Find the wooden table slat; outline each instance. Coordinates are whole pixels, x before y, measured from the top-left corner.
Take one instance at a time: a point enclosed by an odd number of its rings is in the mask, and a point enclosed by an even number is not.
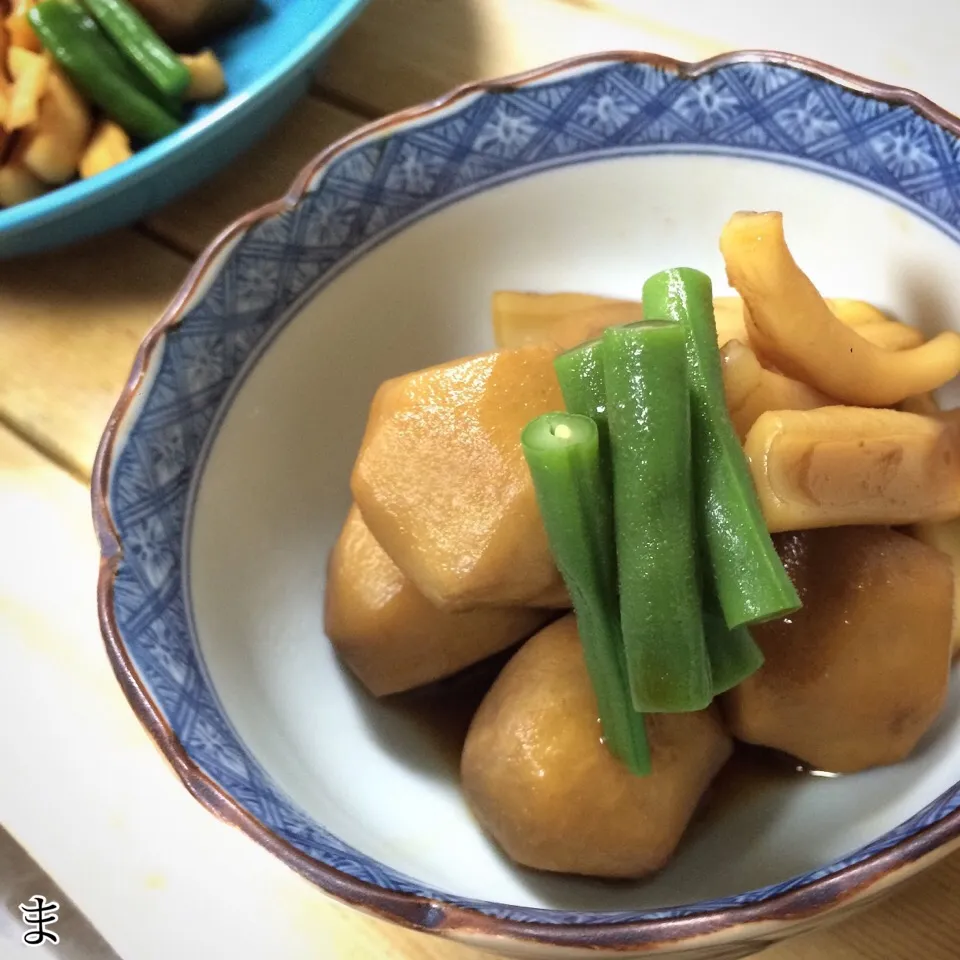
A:
[[[79,245],[73,249],[0,264],[0,415],[42,448],[48,448],[80,474],[88,476],[103,426],[127,377],[135,351],[145,331],[159,317],[187,270],[190,262],[133,231],[123,231]]]
[[[638,13],[638,7],[649,7],[650,3],[601,3],[588,0],[374,0],[348,30],[326,60],[317,77],[320,84],[384,113],[439,96],[455,85],[517,72],[548,62],[603,49],[650,48],[654,36],[658,52],[701,58],[720,52],[726,45],[691,30],[672,29],[659,18]]]
[[[742,0],[732,5],[696,0],[670,5],[662,0],[373,0],[326,59],[318,77],[320,84],[382,113],[438,96],[459,83],[502,76],[572,56],[604,50],[630,49],[651,51],[683,60],[701,60],[732,49],[774,49],[804,55],[889,84],[916,89],[953,112],[960,113],[954,38],[960,26],[960,6],[928,3],[927,10],[905,18],[900,0],[807,0],[801,9],[774,7],[766,0]]]

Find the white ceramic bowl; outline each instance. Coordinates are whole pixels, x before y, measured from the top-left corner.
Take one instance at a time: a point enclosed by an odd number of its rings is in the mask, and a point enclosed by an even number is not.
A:
[[[747,53],[690,66],[641,55],[609,55],[549,67],[506,83],[457,91],[447,99],[370,126],[330,150],[304,171],[288,197],[236,224],[205,254],[167,314],[147,338],[100,448],[93,500],[104,553],[99,606],[109,651],[132,704],[196,796],[337,897],[398,922],[516,955],[593,955],[596,950],[739,957],[877,894],[956,847],[960,833],[960,701],[956,694],[914,755],[898,766],[840,779],[783,781],[737,798],[708,829],[692,828],[670,868],[646,883],[612,885],[521,871],[501,856],[468,813],[449,759],[416,718],[369,699],[339,664],[323,632],[323,570],[350,503],[348,480],[373,392],[383,378],[491,348],[490,295],[494,289],[579,290],[638,299],[645,276],[680,263],[708,271],[718,293],[728,292],[717,237],[736,209],[781,209],[792,251],[825,295],[865,298],[930,331],[956,326],[960,289],[960,172],[956,122],[919,98],[784,55]]]

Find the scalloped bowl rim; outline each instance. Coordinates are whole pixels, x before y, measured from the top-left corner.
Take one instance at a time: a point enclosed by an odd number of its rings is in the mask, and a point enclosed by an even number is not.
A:
[[[558,947],[621,950],[632,948],[705,948],[770,936],[775,942],[850,901],[874,897],[960,847],[960,807],[899,840],[887,848],[829,874],[758,901],[680,916],[603,921],[604,912],[584,912],[596,922],[537,922],[504,918],[465,906],[381,887],[331,867],[292,846],[244,809],[190,759],[135,668],[117,625],[113,604],[113,582],[124,551],[109,506],[115,456],[136,420],[159,364],[166,333],[176,327],[193,304],[202,297],[242,237],[261,222],[293,209],[312,189],[335,158],[359,144],[397,130],[408,129],[475,96],[523,87],[558,74],[618,62],[643,64],[669,70],[689,80],[723,67],[749,62],[788,67],[868,97],[915,110],[922,117],[960,139],[960,119],[917,92],[871,80],[802,56],[774,50],[734,50],[694,63],[648,52],[616,50],[569,58],[517,74],[462,85],[442,96],[370,122],[332,144],[302,168],[283,197],[245,214],[224,229],[201,254],[165,312],[142,339],[126,383],[107,422],[96,454],[91,485],[92,512],[101,552],[97,592],[98,613],[105,646],[114,672],[136,715],[191,794],[212,813],[238,828],[303,876],[340,901],[401,926],[489,947],[505,940]],[[262,354],[265,343],[256,348],[236,376],[239,381]],[[223,414],[235,392],[229,387],[216,416]],[[885,190],[856,180],[859,185],[885,196]],[[941,230],[946,224],[927,216]],[[959,232],[947,230],[956,241]]]

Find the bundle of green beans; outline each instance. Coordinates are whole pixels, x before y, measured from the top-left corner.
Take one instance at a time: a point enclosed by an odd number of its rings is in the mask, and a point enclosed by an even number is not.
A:
[[[643,714],[698,711],[757,671],[764,660],[748,629],[749,625],[787,614],[800,608],[800,600],[773,546],[725,403],[710,279],[698,271],[680,268],[653,275],[643,287],[645,321],[606,330],[601,337],[558,356],[555,365],[567,412],[543,415],[529,424],[521,439],[552,551],[570,593],[608,747],[638,776],[650,772]]]
[[[146,142],[155,141],[177,130],[181,124],[182,99],[190,83],[190,73],[181,59],[126,0],[42,0],[28,13],[29,21],[42,45],[86,97],[134,138]]]

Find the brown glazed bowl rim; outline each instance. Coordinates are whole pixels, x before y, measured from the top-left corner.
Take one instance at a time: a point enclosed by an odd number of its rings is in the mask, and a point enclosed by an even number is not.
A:
[[[220,233],[199,257],[164,313],[140,343],[127,381],[107,423],[96,455],[91,484],[92,512],[101,552],[97,594],[99,621],[108,657],[120,684],[136,715],[191,794],[213,814],[237,828],[338,901],[405,927],[490,947],[514,941],[584,950],[668,952],[769,938],[775,941],[847,903],[876,895],[944,856],[960,842],[960,809],[900,840],[887,849],[832,874],[759,901],[686,916],[610,922],[540,923],[501,918],[473,909],[414,894],[392,891],[358,879],[299,851],[243,809],[189,758],[134,666],[119,631],[114,612],[114,581],[123,550],[109,504],[109,483],[122,424],[129,410],[136,405],[154,354],[168,332],[179,324],[193,296],[217,270],[238,239],[261,221],[292,209],[304,198],[316,176],[336,158],[366,137],[412,124],[478,94],[513,90],[569,70],[617,62],[651,65],[691,80],[728,65],[756,63],[789,67],[892,105],[906,106],[955,137],[960,137],[960,120],[918,93],[867,79],[808,58],[779,51],[738,50],[691,64],[649,52],[611,51],[570,58],[515,75],[462,85],[441,97],[370,122],[326,148],[301,170],[284,196],[242,216]]]

